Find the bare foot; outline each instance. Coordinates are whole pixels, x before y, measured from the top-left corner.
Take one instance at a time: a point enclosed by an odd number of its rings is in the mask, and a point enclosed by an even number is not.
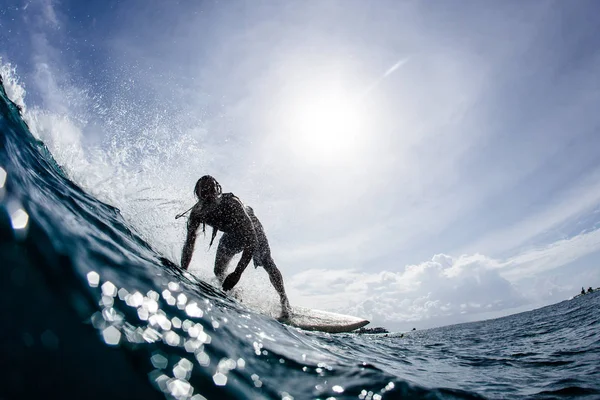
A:
[[[281,314],[280,319],[289,319],[291,315],[291,307],[289,304],[289,302],[285,301],[286,302],[282,303],[282,310]]]

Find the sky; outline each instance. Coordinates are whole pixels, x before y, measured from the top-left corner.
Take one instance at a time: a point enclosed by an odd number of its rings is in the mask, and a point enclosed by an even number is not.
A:
[[[557,1],[376,1],[105,1],[7,0],[0,7],[1,70],[12,77],[14,95],[24,101],[28,123],[75,182],[102,200],[117,206],[138,233],[165,255],[179,262],[186,222],[172,217],[193,204],[192,186],[201,175],[210,174],[254,209],[264,226],[292,304],[358,315],[391,329],[424,328],[501,316],[568,299],[587,286],[600,287],[600,65],[599,3],[592,0],[574,4]],[[276,299],[264,271],[249,269],[239,284],[249,305],[267,291]],[[201,278],[211,280],[214,252],[205,240],[198,246],[190,269]]]

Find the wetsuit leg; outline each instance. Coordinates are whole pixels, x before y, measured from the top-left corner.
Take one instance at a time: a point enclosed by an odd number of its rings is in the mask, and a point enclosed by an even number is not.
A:
[[[215,260],[214,273],[221,285],[225,279],[227,267],[232,258],[238,253],[243,250],[243,246],[240,250],[240,245],[234,236],[226,233],[221,237],[217,250]]]
[[[257,237],[258,245],[253,258],[255,266],[262,266],[268,274],[271,283],[279,295],[282,308],[282,317],[289,317],[290,305],[285,291],[282,274],[277,267],[270,253],[270,247],[265,233],[261,223],[250,208],[249,214],[252,220]]]
[[[263,261],[263,267],[269,275],[270,282],[279,294],[283,314],[289,314],[290,304],[285,291],[282,274],[278,269],[271,256],[269,255],[268,259]]]

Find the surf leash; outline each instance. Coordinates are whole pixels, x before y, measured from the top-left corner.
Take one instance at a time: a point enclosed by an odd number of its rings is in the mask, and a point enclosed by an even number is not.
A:
[[[178,219],[184,216],[189,212],[192,210],[195,205],[191,207],[186,211],[175,216],[175,219]]]

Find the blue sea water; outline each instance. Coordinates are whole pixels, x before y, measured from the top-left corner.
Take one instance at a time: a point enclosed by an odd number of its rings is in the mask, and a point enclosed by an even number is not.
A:
[[[180,270],[136,234],[117,209],[94,198],[68,179],[43,143],[35,139],[3,88],[0,94],[0,301],[0,399],[43,398],[66,398],[285,399],[389,399],[408,398],[445,399],[494,398],[600,398],[600,293],[593,293],[544,308],[498,319],[401,334],[325,334],[294,329],[242,306],[212,286]]]

